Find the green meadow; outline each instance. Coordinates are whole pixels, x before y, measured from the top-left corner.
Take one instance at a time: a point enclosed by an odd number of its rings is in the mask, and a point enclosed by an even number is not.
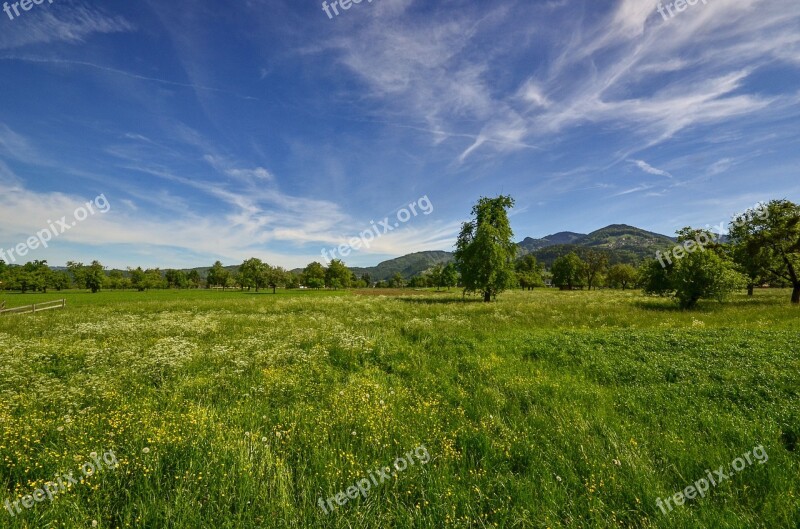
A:
[[[11,501],[0,509],[1,528],[300,528],[800,528],[800,456],[796,450],[800,424],[800,311],[789,304],[789,291],[757,291],[755,297],[738,296],[727,304],[702,303],[696,311],[680,311],[671,302],[628,291],[565,292],[543,290],[506,292],[491,304],[445,292],[399,290],[393,293],[284,291],[263,293],[195,291],[113,292],[6,296],[9,306],[67,298],[67,309],[0,319],[0,502]],[[327,514],[317,505],[422,445],[431,456],[427,464],[414,464]],[[665,514],[656,504],[761,445],[769,460],[755,463]],[[15,510],[12,504],[70,471],[78,479],[49,499]],[[83,475],[81,465],[112,450],[119,465]]]

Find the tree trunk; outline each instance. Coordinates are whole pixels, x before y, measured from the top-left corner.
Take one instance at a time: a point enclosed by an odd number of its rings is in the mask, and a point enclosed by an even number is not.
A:
[[[749,282],[747,292],[748,292],[748,296],[753,296],[754,294],[754,284]]]
[[[794,286],[792,296],[792,303],[795,304],[800,304],[800,283],[796,283]]]
[[[491,302],[491,292],[487,291],[485,292],[484,293],[484,302],[488,303]]]

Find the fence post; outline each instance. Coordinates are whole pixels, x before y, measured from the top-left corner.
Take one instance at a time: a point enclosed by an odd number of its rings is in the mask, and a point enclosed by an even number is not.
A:
[[[36,304],[33,304],[32,307],[32,312],[35,313],[36,311]]]

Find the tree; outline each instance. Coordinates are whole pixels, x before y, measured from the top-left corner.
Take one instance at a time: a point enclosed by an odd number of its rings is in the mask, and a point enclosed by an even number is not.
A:
[[[404,288],[406,283],[405,280],[400,272],[395,272],[389,280],[389,288]]]
[[[288,272],[286,276],[286,285],[285,285],[287,289],[298,289],[301,284],[301,275],[293,272]]]
[[[71,261],[67,261],[67,269],[69,273],[72,277],[72,281],[78,289],[83,289],[87,288],[85,275],[86,269],[83,263]]]
[[[153,269],[147,269],[144,273],[144,285],[145,289],[167,289],[167,283],[163,276],[162,271],[158,268]]]
[[[95,260],[87,269],[86,274],[86,284],[87,288],[91,289],[92,293],[97,293],[103,286],[106,278],[104,268],[99,261]]]
[[[568,254],[560,257],[555,260],[551,268],[553,284],[563,290],[572,290],[577,287],[584,287],[583,281],[588,275],[586,271],[587,265],[573,252]]]
[[[535,256],[528,254],[516,262],[515,267],[517,277],[520,287],[524,290],[531,290],[536,287],[544,287],[544,281],[542,276],[544,269],[543,265],[538,262]]]
[[[590,291],[592,289],[596,280],[607,268],[609,259],[607,254],[603,252],[597,252],[593,250],[589,250],[586,254],[585,259],[585,267],[584,272],[586,276],[588,288]]]
[[[682,257],[665,266],[655,259],[647,262],[641,269],[641,281],[645,293],[664,296],[672,296],[682,308],[690,309],[696,306],[700,299],[715,299],[721,303],[732,292],[746,284],[746,279],[736,269],[733,263],[720,253],[696,248]],[[679,232],[678,242],[692,241],[697,230],[684,229]]]
[[[193,269],[188,272],[187,277],[189,288],[200,288],[202,281],[201,277],[197,269]]]
[[[68,273],[63,271],[57,271],[52,274],[52,287],[59,291],[69,288],[71,283],[70,277]]]
[[[429,276],[432,283],[437,289],[438,292],[444,284],[444,280],[443,276],[444,268],[443,264],[439,263],[429,270]]]
[[[277,293],[276,292],[276,287],[286,285],[287,281],[288,272],[281,267],[272,267],[265,264],[266,268],[267,283],[273,290],[273,294]]]
[[[341,260],[335,259],[330,262],[328,269],[325,272],[325,286],[337,290],[340,288],[347,288],[350,286],[351,272],[344,264]]]
[[[259,258],[252,258],[245,260],[239,268],[240,280],[238,281],[249,289],[255,286],[256,292],[257,292],[268,283],[268,279],[267,274],[269,265],[265,265]]]
[[[629,285],[633,285],[636,281],[638,274],[636,268],[628,264],[616,264],[611,267],[608,272],[607,277],[609,285],[613,288],[622,288],[622,290],[626,290]]]
[[[117,269],[109,271],[107,279],[107,287],[113,290],[116,290],[123,287],[123,283],[125,279],[123,272]]]
[[[365,286],[367,287],[371,286],[372,282],[371,277],[369,273],[363,273],[360,279],[364,282]]]
[[[230,275],[229,271],[225,269],[220,261],[216,261],[209,271],[206,280],[207,288],[212,288],[216,286],[222,286],[224,291],[227,288]]]
[[[451,262],[444,267],[442,274],[442,281],[443,285],[449,289],[458,286],[459,274],[455,264]]]
[[[319,262],[311,262],[304,270],[302,274],[302,280],[304,285],[309,288],[319,289],[325,286],[326,270]]]
[[[188,279],[184,271],[179,270],[169,269],[165,271],[165,278],[167,282],[168,288],[179,288],[177,289],[187,288],[189,284]]]
[[[141,267],[138,267],[135,269],[128,268],[130,276],[131,282],[131,286],[141,292],[145,291],[147,287],[145,283],[145,274]]]
[[[731,227],[731,238],[738,250],[734,254],[739,265],[750,278],[750,284],[765,272],[778,279],[788,280],[793,288],[791,299],[792,304],[800,304],[800,205],[787,200],[773,200],[767,204],[744,213],[735,219]]]
[[[74,282],[78,288],[89,289],[96,294],[103,286],[106,280],[104,268],[100,262],[96,260],[89,266],[83,265],[83,263],[70,261],[67,264],[68,270],[74,279]]]
[[[513,233],[508,218],[507,210],[513,207],[514,201],[510,196],[501,196],[494,198],[483,197],[472,207],[473,220],[463,224],[456,245],[455,258],[456,266],[461,274],[465,293],[481,292],[485,302],[489,302],[500,293],[513,286],[515,280],[514,263],[517,247],[513,240]]]

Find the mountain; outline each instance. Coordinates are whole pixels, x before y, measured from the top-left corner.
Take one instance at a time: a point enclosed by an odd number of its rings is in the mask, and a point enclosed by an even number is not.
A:
[[[608,226],[587,235],[568,231],[552,234],[540,239],[526,238],[518,244],[520,249],[519,256],[531,253],[541,262],[549,266],[560,256],[573,252],[583,255],[590,250],[609,252],[611,264],[622,263],[638,264],[643,258],[654,256],[657,250],[662,250],[675,244],[675,239],[627,225],[618,224]],[[385,261],[373,267],[350,267],[358,277],[367,272],[373,281],[389,280],[397,272],[407,279],[424,272],[438,264],[447,264],[453,260],[455,254],[445,251],[426,251],[411,254]],[[196,268],[204,278],[210,267]],[[238,272],[238,265],[224,267],[232,273]],[[291,271],[297,273],[302,272],[302,267]]]
[[[373,281],[380,281],[387,280],[398,272],[405,278],[409,278],[419,274],[431,268],[437,264],[446,264],[453,260],[453,253],[444,251],[425,251],[411,254],[383,262],[374,267],[362,268],[351,267],[351,270],[359,277],[364,273],[368,273]]]
[[[529,253],[551,246],[565,244],[570,244],[586,235],[572,232],[560,232],[555,234],[549,235],[541,239],[535,239],[528,237],[518,244],[524,253]]]
[[[590,250],[609,252],[611,264],[621,263],[638,264],[643,258],[654,256],[656,251],[674,245],[675,239],[631,226],[619,224],[606,227],[588,234],[581,234],[573,232],[559,232],[540,239],[526,238],[518,244],[520,248],[519,256],[531,253],[549,267],[558,256],[574,252],[582,256]],[[429,251],[416,253],[383,262],[375,267],[363,268],[350,268],[359,276],[367,272],[373,281],[387,280],[398,271],[407,279],[426,271],[438,263],[446,264],[453,260],[453,253],[442,251]]]
[[[620,263],[636,264],[646,257],[654,256],[656,251],[674,245],[676,240],[669,237],[630,226],[619,224],[606,227],[575,239],[571,243],[546,246],[532,252],[539,260],[549,266],[560,256],[573,252],[582,255],[591,250],[609,252],[611,264]]]

